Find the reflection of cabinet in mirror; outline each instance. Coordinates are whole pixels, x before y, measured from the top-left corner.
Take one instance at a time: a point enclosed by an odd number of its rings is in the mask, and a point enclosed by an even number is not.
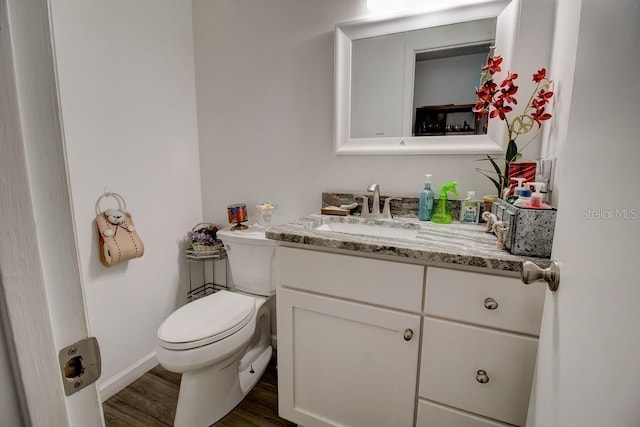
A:
[[[452,104],[448,105],[425,106],[416,108],[416,117],[414,129],[414,136],[457,135],[480,135],[486,133],[486,117],[472,111],[474,104],[467,104],[457,105]]]

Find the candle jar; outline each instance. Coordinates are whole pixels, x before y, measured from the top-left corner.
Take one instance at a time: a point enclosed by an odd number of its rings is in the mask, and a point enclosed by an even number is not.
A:
[[[249,227],[242,223],[248,220],[246,204],[235,204],[227,206],[228,216],[228,222],[231,224],[237,224],[230,229],[235,230],[243,230]]]

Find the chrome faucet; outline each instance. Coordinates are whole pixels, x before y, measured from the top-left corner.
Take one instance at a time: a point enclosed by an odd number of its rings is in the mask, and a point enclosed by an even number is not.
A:
[[[368,192],[373,192],[373,202],[371,212],[368,211],[367,206],[368,199],[367,196],[361,195],[354,196],[363,198],[363,207],[361,213],[361,218],[378,219],[391,219],[392,217],[390,210],[390,202],[393,200],[402,200],[397,197],[387,197],[384,203],[384,207],[383,212],[380,212],[380,188],[378,184],[371,184],[367,189]]]
[[[392,219],[392,215],[390,209],[390,202],[393,200],[403,200],[399,197],[387,197],[384,202],[384,206],[382,214],[383,218],[388,219]]]
[[[369,214],[368,203],[368,196],[362,195],[355,195],[354,198],[361,198],[362,200],[361,216],[363,217]]]
[[[380,192],[379,185],[377,184],[371,184],[367,189],[368,192],[373,192],[373,204],[371,214],[374,215],[379,215],[381,214],[380,209]]]

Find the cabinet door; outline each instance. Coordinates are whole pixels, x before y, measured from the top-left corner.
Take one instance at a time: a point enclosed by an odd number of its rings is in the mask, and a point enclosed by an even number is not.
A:
[[[413,424],[418,359],[420,316],[312,294],[280,288],[277,295],[279,406],[280,416],[307,427],[335,425],[373,427],[409,426]]]

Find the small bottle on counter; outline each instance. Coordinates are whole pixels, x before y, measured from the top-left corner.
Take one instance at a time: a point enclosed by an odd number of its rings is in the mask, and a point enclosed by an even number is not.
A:
[[[425,174],[424,190],[420,193],[419,198],[419,209],[418,216],[419,220],[424,221],[430,221],[432,218],[435,195],[431,187],[431,174]]]
[[[479,221],[480,210],[480,206],[481,202],[477,200],[474,200],[475,195],[475,191],[468,191],[466,199],[462,201],[461,205],[460,220],[461,223],[477,224]]]

